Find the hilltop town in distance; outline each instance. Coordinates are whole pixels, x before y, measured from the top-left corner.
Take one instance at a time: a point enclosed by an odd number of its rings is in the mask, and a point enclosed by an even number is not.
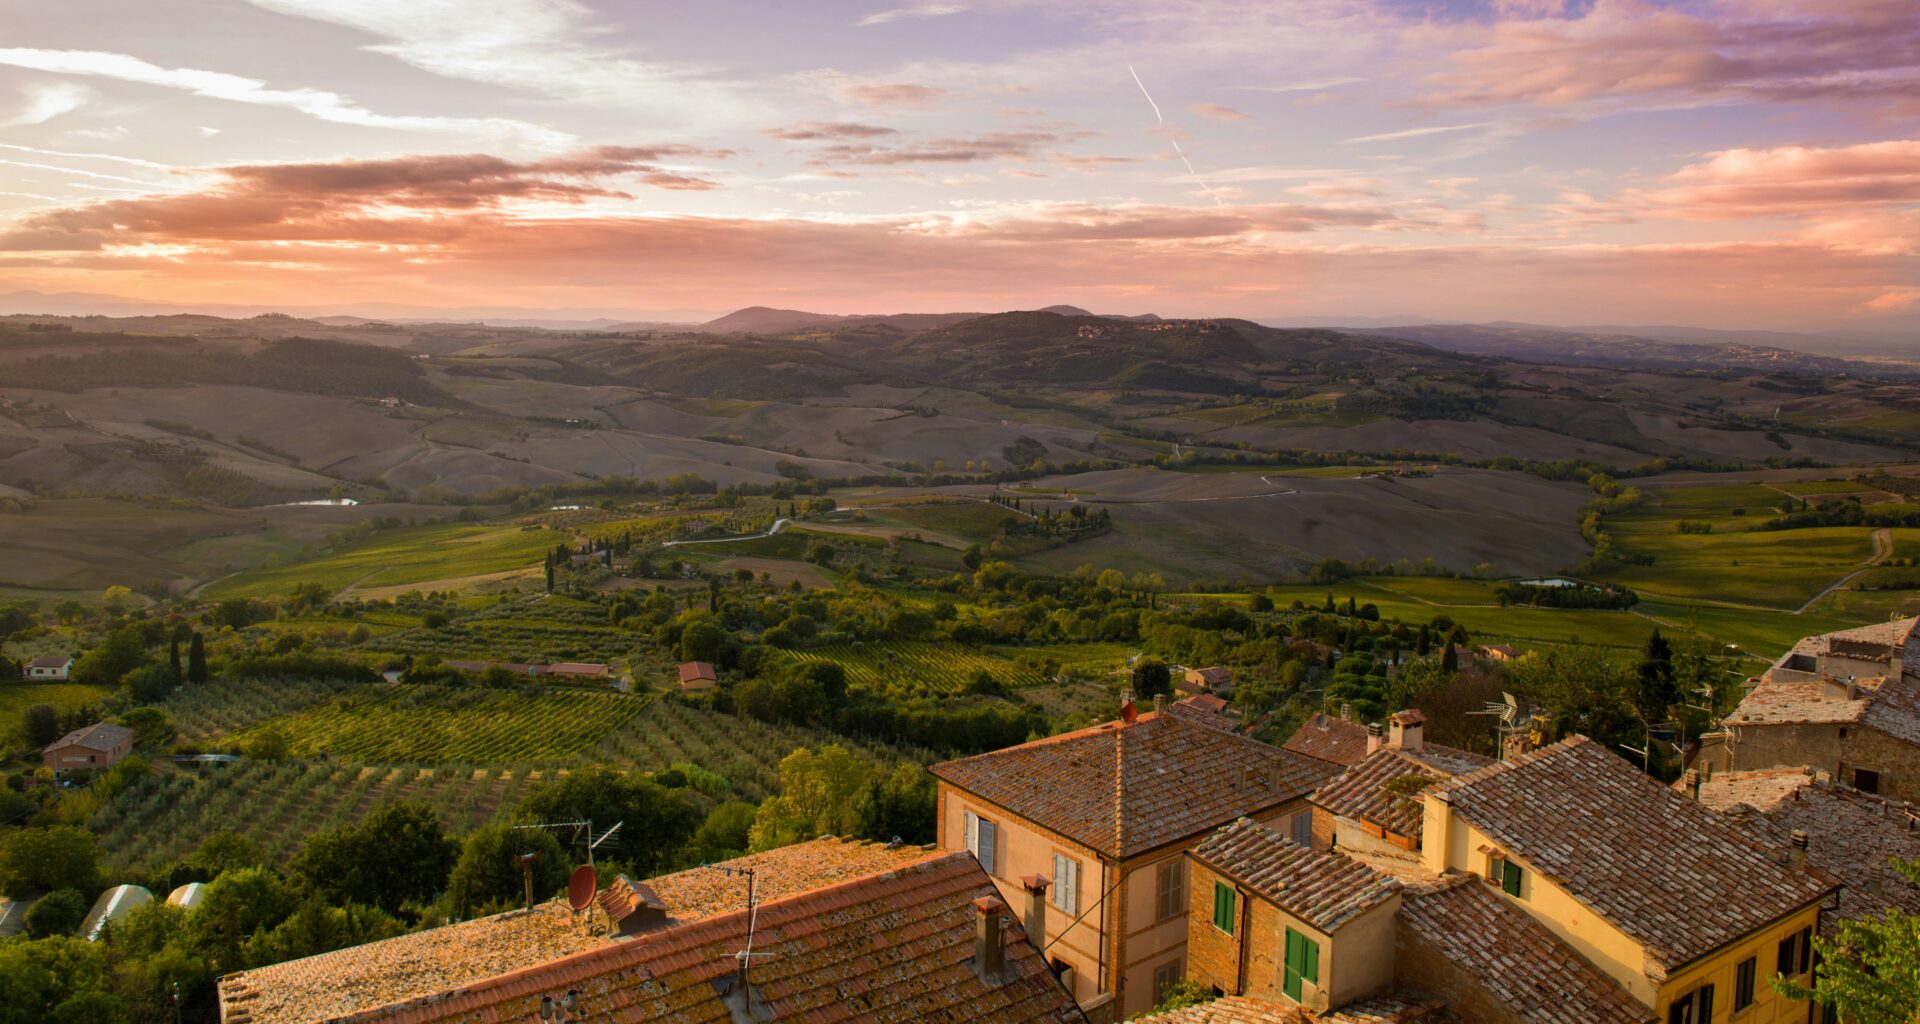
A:
[[[1889,910],[1920,911],[1920,887],[1899,868],[1920,856],[1919,461],[1898,415],[1912,387],[1899,364],[1593,367],[1576,358],[1467,355],[1400,338],[1217,320],[1106,317],[1062,308],[980,316],[814,320],[751,310],[702,327],[571,328],[290,319],[12,317],[1,321],[6,663],[5,922],[17,957],[68,934],[122,958],[90,991],[128,1008],[230,1022],[527,1019],[549,1005],[661,1007],[641,1020],[784,1019],[854,998],[876,1019],[1492,1021],[1804,1019],[1818,949]],[[871,959],[876,934],[902,958]]]

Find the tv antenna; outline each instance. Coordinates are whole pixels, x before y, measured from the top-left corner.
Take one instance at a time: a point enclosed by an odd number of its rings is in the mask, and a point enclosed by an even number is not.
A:
[[[1518,698],[1510,692],[1502,691],[1502,702],[1487,702],[1482,710],[1465,714],[1488,716],[1494,717],[1497,736],[1498,759],[1504,761],[1509,738],[1520,731],[1520,708]]]
[[[737,1010],[736,1021],[741,1013],[750,1020],[771,1020],[771,1010],[751,987],[750,980],[753,957],[774,955],[754,952],[759,900],[757,886],[757,871],[752,867],[707,866],[728,876],[745,876],[747,884],[747,932],[744,948],[735,953],[736,971],[731,983],[724,979],[713,982],[723,997],[723,1001],[737,1001],[737,1008],[730,1002],[728,1008]]]
[[[557,829],[570,828],[575,829],[572,839],[572,845],[585,845],[587,853],[587,866],[594,867],[594,850],[611,840],[622,828],[624,821],[618,822],[595,838],[591,819],[576,821],[552,823],[543,823],[515,826],[515,830],[542,829]],[[616,849],[620,844],[616,841],[611,844]]]

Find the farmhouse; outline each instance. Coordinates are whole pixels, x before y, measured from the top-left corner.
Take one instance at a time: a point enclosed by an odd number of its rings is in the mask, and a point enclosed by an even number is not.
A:
[[[534,666],[536,674],[578,678],[606,679],[611,677],[611,671],[608,665],[599,663],[555,663],[544,665]]]
[[[1863,792],[1920,802],[1920,722],[1920,618],[1902,620],[1805,638],[1752,683],[1752,687],[1716,732],[1705,735],[1690,766],[1717,773],[1810,765]]]
[[[70,656],[44,656],[31,659],[24,666],[24,678],[31,680],[54,681],[63,681],[69,678],[75,659]]]
[[[1488,644],[1478,647],[1478,653],[1482,660],[1494,663],[1508,663],[1519,657],[1520,651],[1511,645],[1503,644]]]
[[[834,1019],[1084,1024],[1085,1020],[971,856],[912,847],[892,847],[827,838],[714,866],[754,872],[760,900],[750,912],[739,875],[702,867],[637,885],[621,880],[600,895],[616,923],[631,918],[636,899],[659,908],[659,916],[627,934],[582,922],[561,901],[227,976],[219,984],[222,1020],[230,1024],[304,1024],[347,1017],[363,1023],[536,1019],[541,1009],[573,996],[575,1019],[662,1022]],[[751,913],[755,957],[743,961]]]
[[[1189,879],[1184,852],[1219,826],[1245,817],[1305,836],[1312,821],[1305,797],[1336,770],[1331,765],[1243,737],[1203,720],[1206,711],[1158,708],[1153,712],[936,766],[939,848],[971,852],[1007,901],[1036,905],[1027,929],[1044,938],[1053,966],[1083,1008],[1098,1020],[1118,1020],[1151,1008],[1167,985],[1185,976]]]
[[[679,687],[682,692],[699,692],[715,689],[718,684],[717,673],[714,665],[707,662],[692,661],[681,663],[678,668]]]
[[[1183,692],[1198,693],[1224,693],[1231,692],[1233,684],[1233,675],[1229,668],[1218,666],[1203,668],[1186,668],[1178,685]]]
[[[89,771],[109,767],[126,757],[132,750],[134,733],[127,728],[105,723],[98,723],[71,732],[43,750],[43,763],[57,774],[78,770]]]

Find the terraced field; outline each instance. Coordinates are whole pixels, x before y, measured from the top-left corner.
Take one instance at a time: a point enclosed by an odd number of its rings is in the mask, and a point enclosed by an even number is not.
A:
[[[529,780],[538,778],[539,771],[458,765],[423,766],[367,766],[334,762],[285,763],[244,762],[229,766],[151,774],[118,795],[94,814],[87,826],[100,836],[108,867],[126,868],[175,860],[195,850],[210,834],[239,830],[283,864],[292,858],[308,834],[357,820],[387,800],[424,800],[437,810],[446,829],[457,834],[489,822],[516,803]]]
[[[420,763],[553,764],[570,762],[640,713],[649,698],[588,690],[555,688],[534,696],[517,691],[414,686],[371,686],[352,689],[331,699],[255,725],[235,737],[241,742],[267,728],[285,735],[293,757],[322,756],[371,763]]]
[[[454,579],[538,566],[544,553],[563,541],[562,535],[542,528],[527,529],[517,525],[444,524],[384,530],[314,559],[280,567],[248,571],[208,584],[201,596],[213,601],[232,597],[263,597],[289,594],[297,584],[317,582],[337,593],[354,586],[379,587]]]

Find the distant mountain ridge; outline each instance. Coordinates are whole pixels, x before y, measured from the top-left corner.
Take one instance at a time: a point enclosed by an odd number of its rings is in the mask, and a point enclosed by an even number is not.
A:
[[[999,314],[976,312],[837,315],[751,305],[693,328],[696,332],[722,334],[782,334],[815,328],[884,325],[911,333],[935,329],[966,321]],[[1154,314],[1131,315],[1095,314],[1075,306],[1060,304],[1029,312],[1045,312],[1074,317],[1094,317],[1141,322],[1154,322],[1162,319]]]
[[[1350,327],[1350,333],[1413,340],[1450,352],[1569,365],[1612,366],[1675,370],[1716,370],[1739,368],[1823,375],[1885,376],[1920,376],[1920,361],[1909,364],[1860,361],[1752,342],[1755,335],[1772,338],[1810,338],[1767,332],[1696,331],[1699,341],[1679,341],[1626,333],[1627,329],[1566,330],[1519,322],[1495,322],[1482,324],[1434,324],[1388,327]],[[1907,359],[1920,360],[1920,349],[1906,352]]]

